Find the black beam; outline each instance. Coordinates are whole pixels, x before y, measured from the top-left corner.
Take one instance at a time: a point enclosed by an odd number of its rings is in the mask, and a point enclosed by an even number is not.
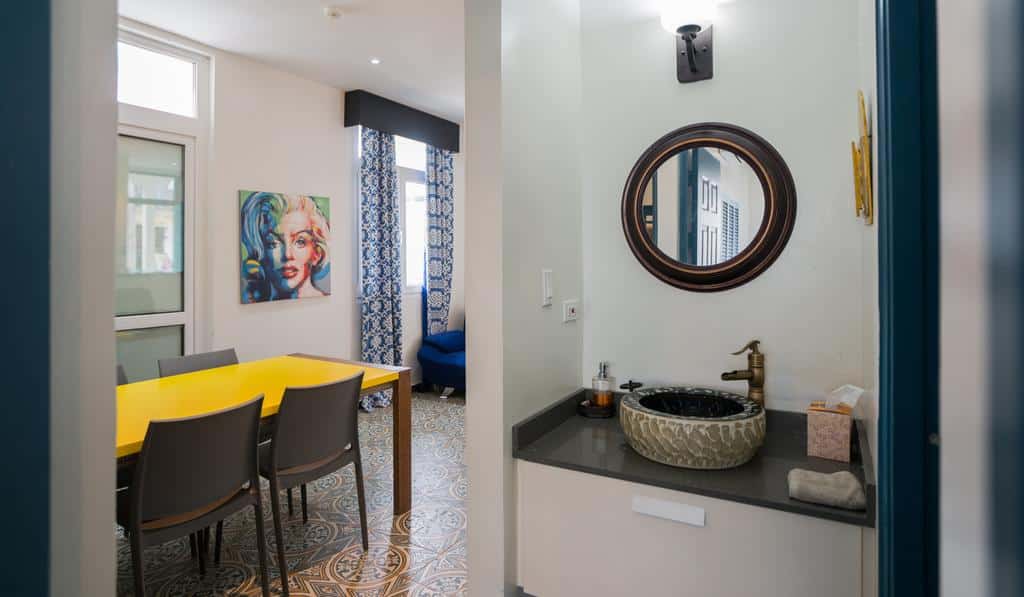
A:
[[[444,119],[376,95],[364,90],[354,90],[345,93],[345,108],[344,123],[346,127],[359,125],[423,142],[435,147],[455,152],[459,152],[459,125]]]

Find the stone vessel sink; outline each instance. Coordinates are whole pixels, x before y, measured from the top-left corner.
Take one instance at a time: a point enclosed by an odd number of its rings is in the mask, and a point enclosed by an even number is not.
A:
[[[743,396],[709,389],[686,387],[647,388],[627,395],[620,400],[619,420],[630,446],[644,457],[667,465],[696,469],[722,469],[740,466],[752,459],[763,443],[766,429],[764,409],[757,403]]]

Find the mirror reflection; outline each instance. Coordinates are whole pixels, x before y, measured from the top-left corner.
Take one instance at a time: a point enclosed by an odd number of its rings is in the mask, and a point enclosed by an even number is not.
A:
[[[752,167],[737,154],[717,147],[699,147],[681,150],[658,168],[643,191],[642,214],[646,236],[665,254],[687,266],[708,267],[729,260],[744,250],[758,233],[764,213],[765,200],[761,183]]]

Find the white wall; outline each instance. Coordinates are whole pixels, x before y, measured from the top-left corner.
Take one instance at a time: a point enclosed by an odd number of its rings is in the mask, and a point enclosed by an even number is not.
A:
[[[860,87],[864,92],[872,138],[873,193],[875,205],[875,225],[863,227],[861,235],[863,244],[862,263],[863,268],[861,298],[863,325],[862,351],[863,375],[861,386],[867,391],[859,405],[859,416],[867,424],[872,446],[877,446],[878,378],[879,339],[878,278],[878,224],[877,203],[878,199],[877,174],[878,169],[877,156],[877,97],[875,11],[874,0],[859,0],[859,73]],[[872,457],[877,458],[876,450],[872,450]]]
[[[579,5],[577,0],[521,0],[502,4],[503,46],[502,78],[503,208],[503,296],[505,401],[515,422],[550,403],[555,398],[577,389],[581,373],[579,348],[582,337],[578,323],[562,323],[562,301],[582,297],[582,258],[579,137],[580,73],[581,66],[578,41]],[[541,308],[541,269],[553,270],[554,305]],[[538,106],[537,97],[544,95],[543,109]]]
[[[861,282],[862,344],[862,376],[860,384],[866,391],[858,405],[857,416],[867,429],[874,468],[877,472],[877,426],[879,374],[878,364],[880,331],[879,327],[878,280],[877,159],[873,159],[873,187],[875,202],[875,224],[861,228],[861,236],[863,245]],[[859,0],[859,39],[858,54],[860,87],[864,93],[872,135],[872,155],[877,157],[877,101],[875,5],[874,0]],[[863,534],[863,584],[865,597],[877,594],[877,573],[878,567],[877,532],[873,529],[864,529]]]
[[[676,82],[672,37],[660,28],[656,1],[579,0],[579,49],[573,48],[575,20],[546,14],[534,22],[530,3],[502,7],[504,195],[504,397],[507,421],[523,418],[516,411],[529,404],[532,410],[561,396],[570,362],[552,362],[573,346],[561,343],[550,353],[557,327],[536,314],[536,269],[563,257],[576,233],[569,218],[556,228],[548,225],[553,219],[580,216],[583,282],[582,360],[572,385],[586,385],[599,360],[610,360],[616,377],[638,379],[650,384],[683,382],[744,391],[745,386],[720,382],[720,372],[744,365],[743,359],[728,355],[753,337],[761,338],[768,362],[768,402],[772,408],[803,410],[809,401],[844,382],[874,387],[874,329],[877,325],[873,233],[853,215],[849,144],[857,135],[856,90],[864,86],[873,97],[873,68],[868,75],[861,70],[873,57],[862,38],[862,7],[856,3],[756,2],[741,0],[722,6],[715,24],[716,77],[712,81],[686,85]],[[744,126],[767,138],[785,158],[797,184],[798,216],[792,239],[774,267],[748,285],[720,294],[687,293],[660,283],[636,263],[621,234],[620,209],[622,185],[634,161],[648,145],[669,130],[700,121],[726,121]],[[560,186],[575,170],[580,179],[580,211],[572,211],[572,185]],[[572,68],[578,55],[582,78],[579,91]],[[570,155],[574,133],[579,135],[575,162]],[[864,551],[870,555],[872,538],[866,537]],[[872,572],[865,570],[864,581],[873,585]]]
[[[942,0],[938,1],[940,168],[940,342],[939,399],[941,448],[940,459],[940,546],[941,594],[947,597],[993,594],[990,575],[992,564],[990,520],[990,409],[988,307],[990,303],[987,246],[988,239],[985,191],[988,187],[988,140],[985,132],[989,116],[985,72],[987,61],[986,4]]]
[[[583,110],[583,151],[584,327],[582,384],[600,360],[610,360],[614,376],[635,378],[650,385],[684,382],[745,392],[744,384],[720,381],[720,372],[745,366],[745,359],[728,355],[753,338],[760,338],[767,361],[766,399],[770,408],[803,410],[809,401],[843,383],[864,384],[864,289],[871,272],[864,271],[864,225],[853,216],[849,142],[856,137],[856,93],[859,83],[857,3],[741,0],[720,6],[714,32],[715,78],[709,81],[683,85],[676,82],[673,37],[660,28],[656,3],[625,3],[612,0],[582,0]],[[729,121],[754,131],[772,143],[789,165],[796,183],[798,202],[796,227],[786,248],[771,269],[743,287],[724,292],[706,294],[681,291],[656,280],[643,269],[629,250],[620,228],[621,189],[631,166],[644,149],[668,130],[700,121]]]
[[[562,324],[562,301],[582,296],[582,261],[579,123],[581,64],[579,37],[579,0],[518,0],[502,3],[502,142],[503,166],[502,209],[503,241],[503,311],[505,435],[507,439],[512,424],[576,389],[582,376],[580,346],[583,332],[578,322]],[[506,579],[515,579],[514,493],[506,490]],[[541,308],[541,269],[553,270],[554,306]],[[515,486],[514,467],[506,438],[506,466],[508,487]]]
[[[464,4],[466,49],[465,189],[472,200],[466,202],[466,262],[466,311],[473,317],[466,329],[467,355],[467,393],[473,397],[467,401],[465,456],[471,490],[468,506],[468,527],[467,532],[469,581],[475,595],[493,596],[504,592],[506,576],[506,511],[515,511],[509,493],[507,452],[508,440],[502,432],[505,428],[503,372],[502,163],[502,94],[501,71],[502,20],[501,5],[491,0],[466,0]]]
[[[210,307],[207,327],[209,348],[235,347],[243,361],[292,352],[306,352],[346,358],[359,357],[359,334],[356,277],[356,187],[352,178],[355,165],[356,129],[343,127],[343,93],[338,89],[289,74],[231,53],[214,50],[213,119],[208,193],[203,207],[207,216],[206,245],[198,253],[207,257],[206,290]],[[239,300],[239,189],[323,195],[331,199],[331,296],[322,298],[243,305]]]
[[[113,223],[116,170],[115,35],[116,3],[112,0],[81,3],[76,0],[53,0],[52,11],[51,229],[51,395],[51,451],[49,595],[112,595],[115,591],[114,485],[115,481],[113,450],[115,432],[113,294],[114,266]]]
[[[357,235],[358,170],[356,129],[343,127],[343,91],[300,76],[127,19],[121,21],[133,30],[181,45],[212,57],[212,124],[207,169],[207,188],[202,200],[197,251],[200,263],[197,282],[197,303],[203,305],[196,328],[204,334],[196,341],[196,351],[234,347],[243,361],[292,352],[305,352],[343,358],[360,358]],[[331,296],[320,298],[244,305],[240,303],[238,191],[243,189],[328,196],[331,201]],[[455,154],[456,240],[450,327],[459,328],[464,320],[465,303],[463,155]],[[414,367],[413,382],[419,381],[419,367],[415,357],[421,338],[421,293],[413,292],[403,296],[403,345],[406,365]]]
[[[578,0],[495,2],[491,0],[467,0],[465,7],[466,37],[466,156],[467,213],[466,310],[472,320],[467,328],[468,369],[467,460],[471,485],[469,540],[469,566],[474,594],[493,595],[512,589],[516,579],[515,465],[511,458],[510,425],[577,387],[580,376],[580,325],[561,323],[561,300],[582,297],[579,165],[580,62],[578,28]],[[541,269],[553,269],[554,306],[541,308]]]

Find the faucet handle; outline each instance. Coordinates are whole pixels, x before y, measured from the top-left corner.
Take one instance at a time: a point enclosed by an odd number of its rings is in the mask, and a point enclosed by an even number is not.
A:
[[[643,383],[635,381],[631,379],[626,383],[620,384],[620,389],[626,390],[631,393],[637,389],[643,386]]]
[[[760,355],[759,348],[760,340],[754,339],[738,351],[730,354],[735,355],[740,355],[749,350],[755,355]]]

